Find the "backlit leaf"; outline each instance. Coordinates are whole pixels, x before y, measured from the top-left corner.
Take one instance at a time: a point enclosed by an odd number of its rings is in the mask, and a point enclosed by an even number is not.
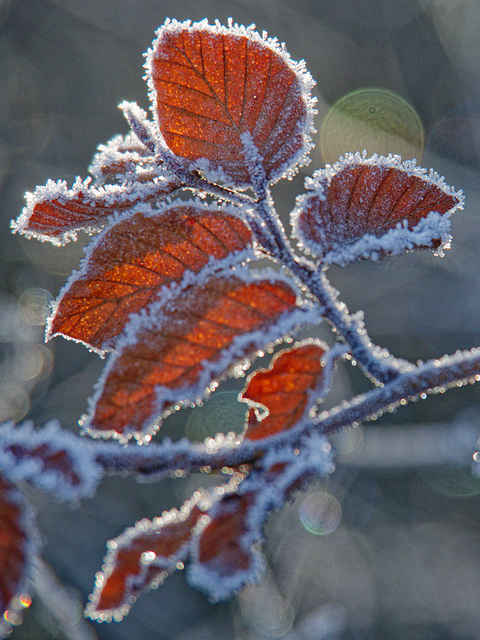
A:
[[[292,222],[296,234],[306,247],[325,262],[343,265],[362,258],[376,259],[389,254],[397,255],[415,248],[435,248],[439,254],[449,245],[450,214],[464,203],[462,194],[454,192],[433,170],[428,174],[412,161],[402,163],[398,156],[364,158],[357,154],[347,154],[342,161],[317,172],[307,183],[310,192],[300,198],[292,215]]]
[[[202,396],[214,379],[225,374],[238,361],[253,354],[259,347],[278,339],[300,322],[309,312],[296,306],[295,291],[281,279],[253,279],[251,274],[237,269],[234,275],[203,277],[199,283],[177,288],[158,299],[140,319],[134,318],[127,330],[128,338],[118,345],[118,353],[113,354],[103,376],[103,385],[97,393],[92,416],[85,424],[91,434],[124,438],[134,436],[142,440],[157,429],[151,424],[158,416],[185,401],[193,401]]]
[[[20,595],[25,586],[25,581],[29,572],[35,537],[35,528],[20,492],[4,478],[0,476],[0,606],[2,619],[9,621],[9,606],[13,598]]]
[[[167,145],[176,155],[189,161],[207,160],[214,175],[219,171],[225,180],[236,185],[249,184],[242,134],[248,134],[263,160],[263,166],[268,180],[275,180],[283,176],[297,162],[304,164],[304,153],[309,150],[314,109],[310,93],[313,82],[302,64],[293,63],[283,48],[275,41],[263,38],[251,28],[232,26],[209,25],[207,21],[197,23],[169,21],[159,29],[146,63],[157,123]],[[206,169],[205,163],[199,163],[199,167]]]
[[[96,586],[86,610],[91,618],[102,620],[120,619],[127,614],[137,595],[148,587],[160,584],[189,554],[192,531],[204,513],[202,502],[206,496],[198,490],[192,500],[184,504],[180,511],[173,509],[152,521],[145,519],[137,522],[135,526],[128,529],[120,536],[107,544],[109,549],[102,569],[96,576]],[[208,507],[210,502],[206,500]]]
[[[82,270],[74,275],[62,294],[49,321],[47,336],[62,334],[100,350],[112,346],[114,339],[123,329],[130,314],[137,312],[150,302],[162,286],[182,279],[186,271],[198,272],[212,259],[220,260],[251,247],[252,233],[239,217],[213,206],[177,203],[149,213],[139,212],[118,222],[101,234],[90,251]]]
[[[59,245],[77,237],[75,231],[80,229],[93,230],[98,229],[108,218],[117,213],[130,211],[134,206],[142,202],[155,202],[159,199],[163,199],[181,186],[177,179],[158,176],[151,181],[139,182],[129,182],[125,184],[109,184],[98,187],[92,186],[89,179],[82,181],[78,177],[72,188],[68,188],[64,181],[55,182],[50,180],[46,185],[37,187],[34,193],[26,193],[27,204],[19,218],[11,224],[14,232],[27,236],[49,241]]]
[[[331,373],[331,367],[324,368],[322,361],[327,346],[315,341],[306,341],[276,355],[268,369],[258,369],[249,378],[246,386],[240,398],[252,405],[247,415],[245,439],[261,439],[292,428],[306,413],[320,394],[325,393]]]

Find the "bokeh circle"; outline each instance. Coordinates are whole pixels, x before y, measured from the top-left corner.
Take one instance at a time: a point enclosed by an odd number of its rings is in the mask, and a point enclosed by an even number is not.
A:
[[[335,162],[338,158],[346,153],[366,150],[368,155],[375,153],[380,155],[397,154],[404,159],[421,159],[424,147],[424,129],[419,116],[411,104],[399,95],[386,89],[374,88],[365,88],[348,93],[332,105],[323,122],[320,133],[320,149],[323,161],[327,164]]]

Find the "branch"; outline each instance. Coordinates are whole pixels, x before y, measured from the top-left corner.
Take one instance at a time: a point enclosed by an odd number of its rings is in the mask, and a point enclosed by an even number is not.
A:
[[[335,433],[344,427],[362,421],[376,419],[386,410],[391,412],[399,405],[415,399],[424,399],[430,394],[441,393],[447,388],[480,381],[480,347],[472,350],[444,356],[439,360],[432,360],[405,372],[381,388],[376,388],[330,410],[320,413],[291,430],[263,440],[249,441],[233,435],[219,436],[215,439],[208,439],[206,444],[192,443],[185,439],[175,443],[167,442],[161,444],[151,443],[147,448],[141,448],[136,445],[124,447],[114,444],[104,445],[96,451],[96,462],[103,466],[106,471],[136,473],[143,477],[156,479],[172,474],[177,476],[197,472],[237,468],[241,465],[250,466],[273,446],[280,446],[288,443],[289,447],[301,446],[303,437],[313,431],[319,431],[329,434]]]
[[[248,440],[231,433],[207,439],[204,443],[193,443],[185,439],[173,443],[169,440],[143,447],[136,444],[100,443],[69,433],[59,442],[59,426],[53,423],[33,433],[31,423],[13,429],[12,425],[6,424],[0,430],[0,449],[4,472],[9,477],[25,480],[53,493],[58,498],[78,498],[91,493],[91,486],[86,482],[80,482],[80,491],[64,490],[65,475],[61,473],[62,467],[56,467],[57,459],[45,456],[49,449],[39,444],[57,441],[57,450],[66,453],[75,451],[76,473],[93,474],[93,486],[100,480],[102,472],[135,473],[143,480],[158,479],[166,476],[181,477],[189,473],[218,471],[228,476],[235,470],[245,473],[270,450],[287,445],[290,450],[296,447],[301,448],[304,437],[316,432],[332,434],[346,426],[378,418],[385,410],[392,411],[399,405],[415,399],[423,399],[433,393],[441,393],[447,388],[480,381],[480,347],[469,351],[447,355],[438,360],[431,360],[403,373],[381,388],[376,388],[330,410],[312,415],[292,429],[262,440]],[[14,455],[10,452],[14,443],[25,442],[26,436],[31,445],[16,446]],[[46,463],[52,465],[52,471],[42,470]]]
[[[322,271],[314,271],[306,265],[301,265],[293,256],[286,263],[291,272],[304,284],[324,308],[323,314],[334,329],[350,347],[353,356],[361,366],[366,374],[374,380],[384,384],[389,382],[414,366],[406,361],[394,358],[387,350],[373,344],[367,333],[360,315],[351,315],[345,304],[336,300],[336,292],[330,284]]]
[[[437,360],[430,360],[405,372],[392,381],[379,388],[374,389],[353,399],[329,411],[322,412],[314,418],[308,430],[319,427],[326,433],[334,433],[343,427],[365,420],[377,419],[386,411],[392,411],[401,404],[406,404],[411,400],[424,399],[431,394],[443,393],[446,389],[480,381],[480,346],[469,351],[457,352],[451,355],[446,355]]]

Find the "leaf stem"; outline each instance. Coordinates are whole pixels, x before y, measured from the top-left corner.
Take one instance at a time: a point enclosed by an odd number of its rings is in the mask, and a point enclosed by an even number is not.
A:
[[[373,345],[367,334],[360,316],[349,314],[346,305],[336,299],[336,292],[328,281],[324,271],[315,269],[314,265],[306,261],[300,262],[292,250],[280,221],[274,210],[270,194],[264,185],[255,204],[256,213],[265,223],[275,241],[275,246],[269,245],[265,247],[278,260],[289,269],[293,276],[302,283],[323,307],[323,314],[334,329],[350,347],[354,357],[370,377],[383,384],[393,379],[403,371],[414,366],[404,361],[393,358],[386,349]],[[262,238],[258,237],[260,243]]]

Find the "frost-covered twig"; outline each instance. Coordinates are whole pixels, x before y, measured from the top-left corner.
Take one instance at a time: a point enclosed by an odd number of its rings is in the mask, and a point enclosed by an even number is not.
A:
[[[438,360],[431,360],[403,373],[380,388],[376,388],[327,411],[320,412],[290,432],[281,432],[270,441],[243,441],[233,434],[209,439],[206,444],[192,443],[186,439],[176,443],[152,444],[147,448],[128,447],[122,451],[108,445],[98,451],[96,459],[107,471],[125,471],[137,473],[144,477],[153,476],[158,477],[202,471],[208,472],[254,464],[270,446],[281,446],[287,443],[293,448],[299,445],[305,434],[315,431],[332,434],[347,426],[367,420],[376,419],[385,411],[392,411],[399,405],[415,399],[426,399],[429,394],[443,393],[447,388],[475,382],[480,376],[480,348],[448,355]]]
[[[56,422],[37,430],[31,424],[0,427],[0,510],[8,521],[8,535],[0,539],[0,557],[17,559],[0,576],[0,603],[5,609],[31,572],[31,516],[14,485],[26,482],[73,502],[93,493],[105,473],[132,473],[144,481],[193,473],[216,474],[220,484],[209,490],[198,488],[183,505],[151,520],[142,520],[108,543],[108,552],[85,613],[96,620],[121,620],[142,589],[156,586],[190,558],[189,581],[217,599],[226,597],[261,574],[263,563],[258,548],[267,516],[313,479],[326,476],[334,470],[333,450],[327,436],[432,393],[480,380],[480,348],[415,365],[395,358],[369,339],[361,312],[351,315],[327,279],[327,267],[427,248],[442,256],[450,241],[450,214],[463,206],[463,196],[438,176],[396,156],[349,154],[309,177],[290,216],[295,248],[281,221],[271,195],[271,185],[307,164],[314,133],[313,81],[303,62],[293,62],[283,45],[248,26],[165,21],[145,60],[154,120],[134,103],[120,104],[132,131],[98,148],[87,179],[77,178],[72,187],[50,181],[27,196],[27,207],[12,225],[15,232],[59,244],[75,239],[78,230],[100,231],[54,304],[47,325],[47,340],[61,334],[102,355],[112,352],[89,403],[89,412],[78,421],[91,439],[64,433]],[[271,355],[268,366],[252,370],[238,399],[246,404],[243,433],[211,437],[202,444],[184,440],[152,442],[169,414],[204,401],[228,375],[243,376],[257,356]],[[356,360],[375,387],[328,410],[322,410],[338,358]],[[294,343],[292,333],[325,320],[332,326],[331,346],[311,337]],[[260,269],[258,259],[267,256],[276,268]]]
[[[382,388],[378,388],[356,397],[329,411],[320,413],[314,418],[314,424],[319,427],[326,433],[333,433],[345,426],[367,419],[376,419],[386,411],[392,411],[399,406],[418,399],[426,399],[429,394],[443,393],[447,389],[453,387],[460,387],[465,384],[474,383],[480,380],[480,347],[467,351],[457,352],[451,355],[446,355],[439,359],[430,360],[404,372],[391,382],[385,384]]]
[[[346,305],[336,299],[336,293],[321,270],[314,271],[307,265],[301,264],[290,255],[284,253],[285,264],[298,279],[303,283],[322,306],[324,316],[330,323],[335,331],[343,338],[350,348],[353,356],[367,373],[375,380],[381,383],[385,383],[397,377],[402,370],[409,367],[408,363],[393,358],[386,349],[378,347],[372,343],[366,331],[360,316],[349,314]]]
[[[279,219],[272,214],[274,210],[269,193],[264,189],[259,200],[255,203],[255,209],[259,218],[263,221],[274,240],[273,245],[268,236],[266,238],[262,228],[256,231],[257,238],[265,247],[270,254],[288,268],[293,275],[318,301],[322,306],[322,313],[339,335],[343,338],[350,348],[353,356],[367,373],[375,380],[381,383],[394,379],[403,369],[410,367],[409,363],[395,359],[384,349],[373,345],[359,316],[351,316],[345,304],[337,300],[337,293],[331,286],[321,265],[317,268],[312,264],[304,260],[300,261],[295,255],[288,241],[284,230]]]

